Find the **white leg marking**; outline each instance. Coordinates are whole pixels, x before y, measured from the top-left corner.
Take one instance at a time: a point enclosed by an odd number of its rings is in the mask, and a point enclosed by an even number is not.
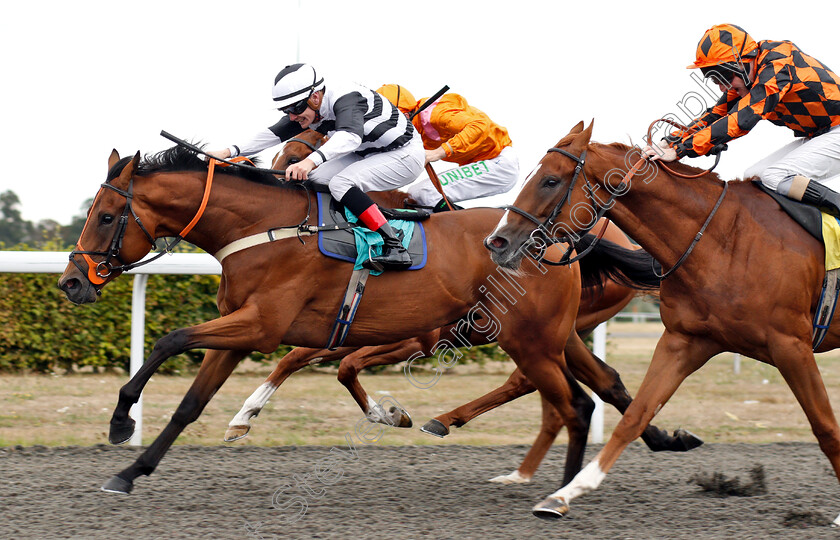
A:
[[[245,402],[242,408],[229,423],[229,426],[241,426],[245,425],[250,426],[250,419],[258,414],[265,405],[276,390],[279,387],[265,381]]]
[[[597,458],[585,466],[574,478],[571,482],[559,490],[549,496],[550,498],[561,499],[568,504],[572,500],[577,497],[583,495],[592,491],[598,487],[605,477],[605,473],[601,471],[597,457]]]
[[[838,515],[838,517],[832,522],[832,526],[835,527],[840,527],[840,515]]]
[[[526,477],[521,475],[517,469],[511,473],[507,475],[501,475],[493,478],[489,480],[491,482],[505,484],[503,485],[518,484],[529,483],[531,479],[530,477]]]
[[[377,403],[368,395],[367,398],[368,410],[366,414],[369,421],[373,423],[381,423],[390,425],[394,424],[387,415],[383,407]]]

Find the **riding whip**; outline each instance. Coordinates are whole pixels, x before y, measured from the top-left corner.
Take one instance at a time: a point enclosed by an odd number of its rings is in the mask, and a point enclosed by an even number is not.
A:
[[[442,196],[445,203],[450,211],[455,210],[449,201],[445,194],[441,183],[435,171],[430,163],[426,163],[425,169],[432,183],[436,189]],[[412,120],[414,117],[440,98],[443,94],[449,90],[449,85],[444,85],[441,89],[428,99],[410,115],[409,120]]]

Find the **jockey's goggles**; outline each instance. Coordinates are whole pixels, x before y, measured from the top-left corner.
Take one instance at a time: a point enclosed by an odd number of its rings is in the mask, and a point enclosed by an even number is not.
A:
[[[743,77],[743,72],[735,63],[728,63],[708,67],[700,68],[704,78],[712,78],[715,83],[720,84],[731,85],[736,75]]]
[[[307,109],[308,105],[308,98],[300,101],[287,106],[280,109],[284,114],[290,114],[299,115],[303,113]]]

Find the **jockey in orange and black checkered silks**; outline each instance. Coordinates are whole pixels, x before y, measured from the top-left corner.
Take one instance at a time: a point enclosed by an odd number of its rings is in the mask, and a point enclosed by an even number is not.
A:
[[[792,129],[797,139],[774,152],[751,167],[743,174],[745,178],[758,177],[764,185],[788,197],[817,207],[827,213],[840,217],[840,91],[840,77],[819,61],[805,53],[790,41],[755,41],[741,28],[732,24],[719,24],[707,30],[697,46],[695,62],[687,67],[691,69],[700,68],[704,75],[719,85],[724,94],[718,102],[690,124],[688,130],[671,134],[659,145],[673,151],[676,158],[705,155],[716,146],[746,134],[762,119]]]

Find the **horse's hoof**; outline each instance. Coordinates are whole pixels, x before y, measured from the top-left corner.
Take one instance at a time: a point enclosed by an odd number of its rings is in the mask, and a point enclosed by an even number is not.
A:
[[[531,479],[530,477],[526,477],[520,474],[518,470],[515,471],[507,475],[501,475],[493,478],[488,481],[490,482],[504,484],[504,485],[529,483]]]
[[[569,511],[569,505],[563,500],[549,497],[534,507],[532,511],[535,516],[542,519],[559,519],[565,516]]]
[[[689,431],[679,428],[673,433],[678,445],[677,451],[683,452],[689,451],[702,445],[704,441]]]
[[[123,423],[117,423],[111,422],[108,439],[111,444],[116,445],[120,445],[129,441],[133,434],[135,429],[135,421],[129,417],[127,422]]]
[[[436,419],[433,419],[428,421],[425,425],[420,428],[421,432],[427,433],[437,437],[442,438],[450,433],[449,428],[441,422]]]
[[[133,488],[133,483],[129,481],[125,480],[118,476],[114,476],[106,482],[101,488],[102,491],[112,493],[129,494]]]
[[[250,426],[244,425],[240,425],[236,426],[229,426],[225,434],[224,438],[224,442],[232,442],[246,437],[250,430]]]
[[[392,426],[400,428],[409,428],[413,426],[413,422],[408,412],[401,408],[391,406],[389,409],[389,414]]]

